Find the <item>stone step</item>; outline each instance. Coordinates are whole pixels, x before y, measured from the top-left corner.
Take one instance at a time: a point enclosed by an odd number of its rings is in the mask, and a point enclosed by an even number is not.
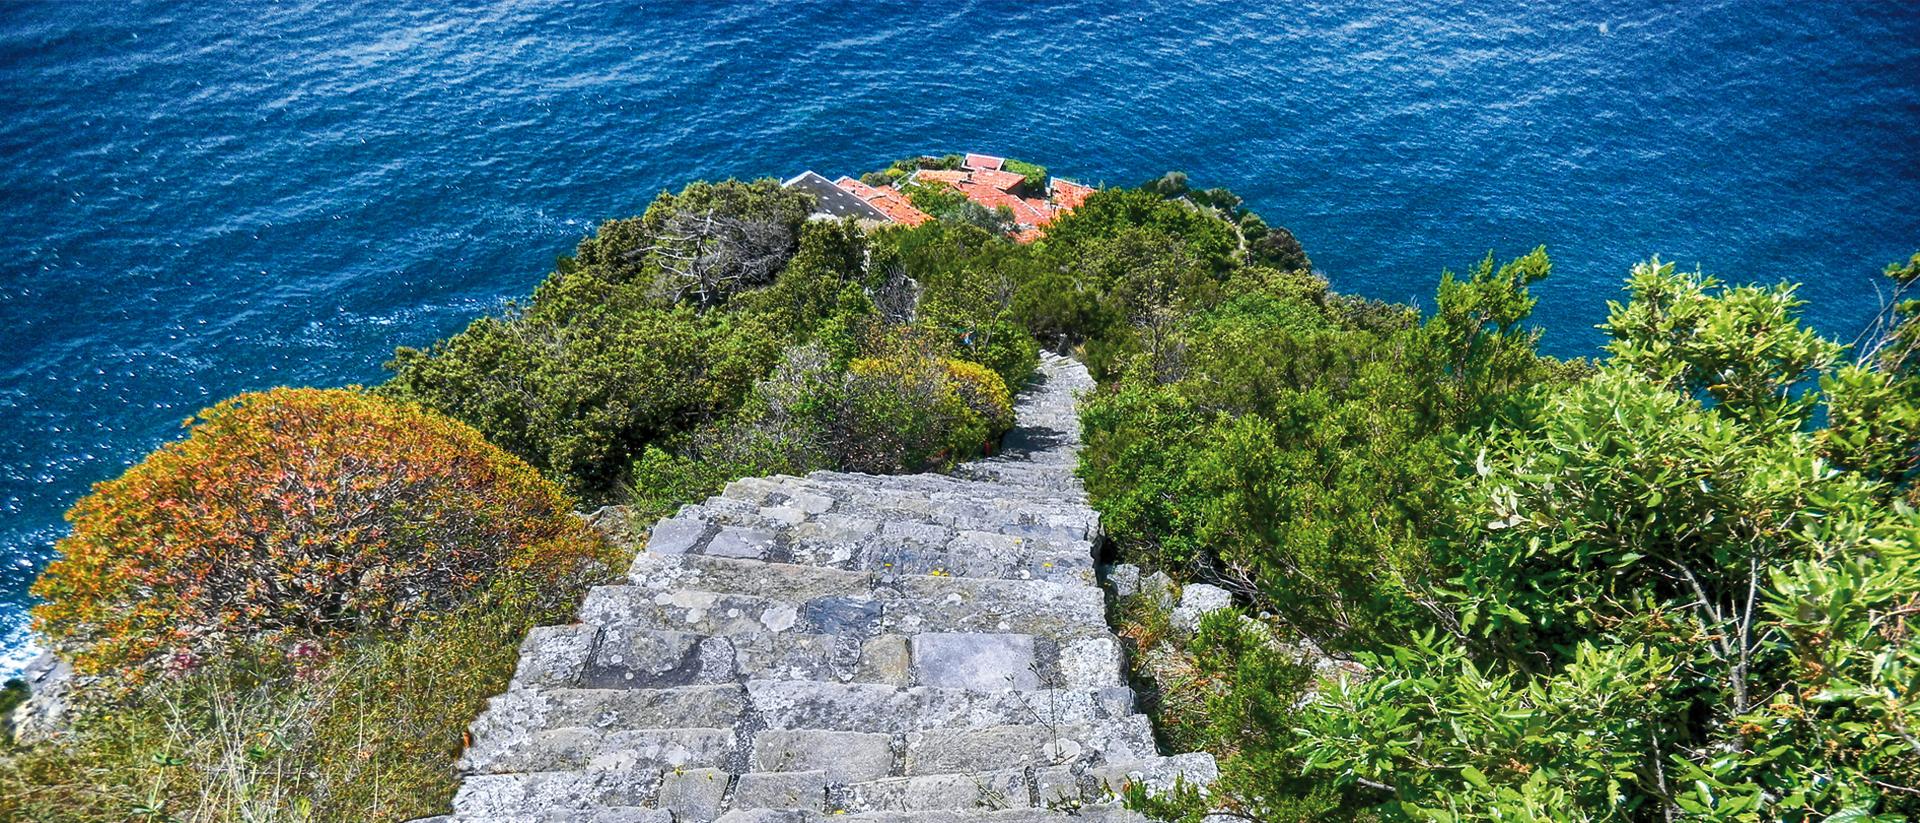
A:
[[[1138,762],[1158,756],[1149,719],[1142,715],[1133,715],[1119,720],[1096,723],[1038,723],[968,728],[936,728],[906,734],[903,773],[908,776],[991,771],[1014,768]]]
[[[599,586],[589,592],[580,611],[582,622],[595,625],[670,630],[713,636],[770,631],[869,637],[885,634],[906,634],[938,629],[946,631],[1016,633],[1063,639],[1106,634],[1103,593],[1095,587],[1036,580],[997,580],[927,575],[904,575],[871,590],[790,600],[742,592],[719,592],[688,588],[664,590],[638,585]],[[787,564],[786,569],[829,570]]]
[[[630,576],[653,569],[660,557],[684,557],[682,566],[724,574],[784,574],[779,570],[766,571],[754,566],[727,566],[728,562],[775,562],[881,574],[935,574],[1006,579],[1038,579],[1094,585],[1093,543],[1081,539],[1067,543],[990,532],[941,530],[933,525],[922,530],[880,527],[877,521],[830,514],[820,520],[740,534],[746,527],[717,526],[710,530],[713,537],[686,547],[686,553],[640,552]],[[733,556],[710,554],[715,547]]]
[[[803,681],[972,689],[978,691],[1108,688],[1124,684],[1121,645],[1109,635],[1090,633],[1065,638],[994,632],[924,632],[914,635],[849,633],[829,634],[781,630],[782,611],[770,622],[763,611],[757,621],[733,620],[725,634],[712,635],[666,629],[638,628],[628,622],[608,620],[604,625],[583,624],[593,636],[582,644],[572,632],[542,632],[531,639],[514,682],[516,690],[664,690],[679,687],[715,687],[752,680]],[[538,647],[536,638],[559,637],[553,648]],[[569,716],[598,716],[585,710],[569,712]]]
[[[859,482],[826,478],[809,478],[799,483],[837,496],[842,501],[836,511],[878,514],[894,519],[944,524],[961,528],[987,529],[1008,522],[1045,522],[1089,528],[1096,524],[1095,518],[1080,501],[1069,499],[1047,499],[1032,489],[1010,489],[998,484],[956,480],[953,488],[870,488]],[[1049,485],[1056,487],[1068,485],[1071,479],[1062,474],[1049,479]]]
[[[519,739],[485,747],[470,747],[460,759],[461,770],[476,774],[519,772],[638,770],[666,770],[723,766],[738,751],[738,738],[732,728],[620,729],[614,730],[583,727],[565,727],[532,731]]]
[[[510,741],[531,731],[570,727],[581,727],[607,730],[694,727],[726,728],[737,724],[749,710],[749,692],[746,684],[684,686],[666,689],[531,688],[510,690],[489,699],[486,707],[470,728],[474,747],[485,747],[497,741]]]
[[[543,808],[558,812],[577,812],[602,807],[644,807],[652,804],[660,789],[664,771],[657,769],[612,769],[589,771],[547,771],[501,774],[481,774],[469,776],[462,784],[453,800],[453,812],[464,819],[482,815],[491,816],[507,815],[528,808]]]
[[[509,691],[492,699],[473,726],[453,815],[432,823],[807,823],[829,819],[915,823],[1017,823],[1142,820],[1114,804],[1112,790],[1129,781],[1164,788],[1178,778],[1205,784],[1216,776],[1208,755],[1161,757],[1124,681],[1121,646],[1105,624],[1105,602],[1093,574],[1099,523],[1075,474],[1078,435],[1073,393],[1093,385],[1083,367],[1049,353],[1016,403],[1016,424],[999,455],[961,465],[950,475],[879,476],[834,472],[749,479],[655,524],[624,585],[595,587],[580,610],[581,623],[531,631]]]
[[[974,727],[926,729],[899,734],[813,729],[764,729],[745,741],[731,728],[638,729],[563,728],[532,730],[510,741],[472,746],[461,756],[461,769],[474,775],[545,772],[681,773],[699,769],[720,769],[744,761],[745,770],[756,772],[824,771],[831,782],[856,782],[892,777],[995,771],[1016,768],[1135,763],[1156,757],[1151,727],[1146,717],[1135,715],[1117,720],[1088,723],[1032,723]]]
[[[812,680],[906,685],[909,677],[908,638],[898,635],[859,636],[767,631],[737,632],[718,637],[659,630],[607,626],[602,629],[600,638],[575,685],[591,688],[665,688],[687,684],[744,682],[751,679]]]
[[[533,806],[556,812],[580,812],[607,807],[642,809],[652,806],[674,809],[678,820],[711,820],[727,811],[780,810],[828,813],[832,816],[885,812],[920,812],[1034,808],[1059,809],[1111,804],[1130,782],[1168,789],[1178,781],[1209,783],[1218,775],[1209,756],[1184,755],[1097,766],[1067,765],[928,775],[887,777],[851,782],[834,781],[825,769],[731,773],[718,769],[569,771],[476,775],[463,785],[454,801],[454,813],[464,818],[508,814]]]
[[[760,506],[793,507],[815,514],[855,505],[898,506],[900,513],[942,516],[989,512],[1040,512],[1087,517],[1070,496],[1054,497],[1023,489],[1011,489],[947,474],[873,475],[851,472],[819,471],[803,476],[781,475],[735,480],[719,496]],[[1078,493],[1070,477],[1074,461],[1070,458],[1052,464],[1023,459],[1007,464],[1049,468],[1064,481],[1054,485],[1062,493]]]
[[[676,823],[675,817],[670,811],[627,807],[604,807],[583,812],[549,813],[521,813],[471,816],[464,815],[423,818],[413,823]]]
[[[804,601],[827,597],[871,594],[878,583],[878,575],[872,572],[803,564],[769,562],[764,560],[701,555],[665,555],[652,552],[637,553],[627,577],[633,586],[660,592],[689,589],[728,594],[750,594],[773,599]]]
[[[702,552],[703,541],[719,537],[716,532],[727,527],[769,533],[768,540],[777,541],[781,532],[818,521],[866,526],[856,537],[870,535],[876,527],[905,535],[910,530],[923,535],[948,535],[965,530],[1007,534],[1020,533],[1057,542],[1061,548],[1093,540],[1098,535],[1097,520],[1080,504],[1048,506],[1031,503],[983,505],[979,500],[961,499],[944,501],[916,492],[886,494],[873,490],[832,490],[842,501],[830,512],[809,513],[783,504],[760,504],[723,495],[681,508],[672,518],[656,527],[650,545],[662,553]],[[722,553],[733,550],[727,539],[719,539],[714,549],[703,553]]]
[[[797,810],[745,810],[729,812],[715,819],[714,823],[827,823],[888,821],[892,823],[1060,823],[1065,820],[1081,823],[1145,823],[1148,818],[1111,804],[1078,808],[1071,813],[1040,808],[947,810],[910,812],[880,811],[844,814]]]
[[[1054,722],[1088,724],[1121,719],[1133,714],[1134,695],[1128,687],[994,691],[920,686],[899,688],[867,684],[842,684],[801,681],[751,681],[746,686],[752,706],[768,728],[808,728],[847,731],[899,733],[932,729],[1012,725],[1047,720]]]
[[[858,783],[827,786],[828,813],[851,814],[870,812],[922,812],[946,810],[1035,808],[1057,810],[1114,804],[1130,783],[1140,783],[1161,791],[1173,787],[1178,779],[1197,784],[1212,782],[1218,775],[1211,756],[1184,755],[1094,766],[1082,764],[1003,769],[988,771],[885,778]],[[749,808],[736,802],[732,809]]]
[[[1122,722],[1131,714],[1133,695],[1127,687],[985,691],[973,689],[921,686],[905,687],[790,680],[756,680],[741,686],[687,686],[663,689],[552,688],[511,691],[491,699],[487,708],[472,726],[471,758],[477,762],[494,759],[536,733],[564,729],[587,729],[602,732],[734,727],[748,720],[765,729],[900,734],[918,731],[1045,723],[1086,726]]]

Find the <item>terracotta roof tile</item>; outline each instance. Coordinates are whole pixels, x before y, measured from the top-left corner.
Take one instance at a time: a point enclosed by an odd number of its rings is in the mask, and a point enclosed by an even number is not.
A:
[[[967,153],[964,159],[963,166],[968,169],[985,170],[998,170],[1003,168],[1004,162],[1003,158],[980,154]]]
[[[1056,208],[1047,201],[1035,198],[1026,198],[1023,200],[1037,216],[1036,225],[1046,226],[1050,224],[1056,215]]]
[[[918,226],[932,219],[930,215],[913,206],[907,196],[892,187],[878,188],[863,183],[849,176],[844,176],[833,182],[838,186],[848,191],[883,213],[894,222],[909,226]]]
[[[1016,223],[1023,226],[1038,226],[1051,221],[1051,215],[1045,211],[1037,209],[1029,203],[1002,190],[973,181],[967,181],[956,186],[973,201],[990,209],[1006,206],[1013,213]]]
[[[1004,191],[1010,191],[1021,184],[1025,180],[1022,175],[1007,171],[988,169],[981,169],[972,171],[971,176],[973,181]]]
[[[1082,205],[1089,196],[1098,189],[1055,177],[1052,181],[1052,201],[1061,208],[1068,209],[1076,208]]]

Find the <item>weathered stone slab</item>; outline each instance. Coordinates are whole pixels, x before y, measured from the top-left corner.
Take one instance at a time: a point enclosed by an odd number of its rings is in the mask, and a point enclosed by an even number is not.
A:
[[[766,559],[770,554],[778,534],[769,529],[738,526],[726,526],[720,528],[708,544],[705,553],[712,556],[751,559]]]
[[[603,806],[643,806],[661,784],[661,772],[654,770],[576,772],[570,771],[517,774],[475,775],[465,781],[454,798],[453,806],[456,813],[468,816],[510,814],[532,808],[554,811],[588,810]]]
[[[892,770],[894,758],[891,736],[886,734],[809,730],[765,730],[754,738],[751,762],[754,772],[824,771],[829,781],[848,782],[875,779],[887,776]]]
[[[1195,632],[1202,617],[1211,612],[1232,607],[1234,602],[1231,593],[1219,587],[1207,584],[1193,583],[1183,587],[1179,605],[1172,610],[1171,622],[1176,629],[1186,632]]]
[[[646,547],[647,552],[663,555],[680,555],[696,549],[714,530],[710,523],[696,516],[683,516],[660,521],[651,532]]]
[[[1025,769],[1016,769],[979,773],[934,775],[890,778],[847,785],[835,794],[832,812],[863,812],[878,811],[919,812],[939,810],[976,809],[987,811],[1030,806],[1031,795]]]
[[[554,685],[574,685],[585,667],[598,631],[597,627],[584,624],[538,627],[531,630],[520,648],[520,658],[510,687],[520,689]]]
[[[657,803],[660,807],[670,809],[687,819],[704,820],[720,816],[726,790],[729,785],[730,775],[718,769],[706,768],[702,769],[681,769],[667,772],[662,776]]]
[[[982,690],[986,691],[1010,689],[1031,690],[1040,687],[1034,639],[1031,635],[972,633],[924,633],[914,635],[911,642],[914,680],[918,685]]]
[[[827,774],[823,769],[791,772],[753,772],[741,775],[736,784],[732,807],[736,809],[751,809],[762,808],[820,810],[823,806],[827,784]]]

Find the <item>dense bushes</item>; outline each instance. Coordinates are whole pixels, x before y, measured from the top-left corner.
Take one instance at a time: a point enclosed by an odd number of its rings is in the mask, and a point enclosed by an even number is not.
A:
[[[586,500],[608,501],[624,483],[628,467],[648,446],[729,414],[774,363],[785,345],[809,338],[846,285],[861,282],[864,246],[857,230],[837,223],[800,224],[810,206],[774,183],[692,184],[679,195],[662,195],[642,218],[608,222],[538,288],[530,304],[499,317],[488,317],[426,350],[401,349],[390,365],[395,375],[380,391],[394,397],[416,401],[466,422]],[[716,215],[795,234],[793,246],[746,249],[727,237],[688,239],[683,223]]]
[[[186,439],[162,448],[120,477],[101,484],[68,514],[74,529],[33,591],[47,601],[35,609],[35,629],[85,671],[142,676],[161,669],[189,667],[238,644],[335,638],[355,631],[396,628],[417,616],[450,607],[501,570],[566,577],[593,572],[596,541],[572,516],[570,502],[526,465],[488,444],[471,428],[406,405],[347,390],[281,389],[238,397],[203,411]]]
[[[1173,174],[1133,193],[1102,193],[1042,241],[1056,255],[1014,302],[1036,333],[1081,339],[1103,388],[1083,409],[1082,476],[1123,558],[1233,590],[1245,609],[1186,638],[1164,630],[1165,614],[1136,596],[1121,605],[1145,692],[1173,740],[1222,755],[1223,779],[1210,790],[1130,799],[1151,811],[1197,821],[1210,808],[1261,821],[1353,817],[1436,820],[1870,819],[1914,812],[1920,748],[1906,733],[1919,648],[1901,621],[1920,598],[1911,570],[1920,542],[1910,501],[1920,460],[1920,381],[1915,374],[1918,303],[1898,294],[1877,337],[1848,365],[1842,348],[1802,327],[1791,287],[1731,287],[1654,262],[1635,269],[1606,326],[1616,338],[1601,363],[1559,363],[1536,354],[1529,288],[1551,269],[1543,251],[1443,277],[1431,315],[1334,296],[1309,275],[1304,252],[1222,190],[1197,191]],[[1318,680],[1300,674],[1322,652],[1361,662],[1369,675]],[[1919,259],[1887,271],[1899,290],[1920,279]]]
[[[1360,815],[1425,820],[1828,819],[1914,812],[1908,787],[1920,782],[1920,752],[1904,734],[1920,648],[1899,621],[1920,597],[1910,570],[1920,552],[1920,516],[1890,500],[1908,494],[1915,450],[1913,377],[1879,354],[1899,345],[1880,342],[1866,361],[1841,367],[1841,348],[1800,325],[1791,288],[1729,287],[1655,263],[1637,267],[1606,326],[1616,337],[1598,368],[1535,356],[1527,286],[1549,270],[1538,251],[1498,267],[1489,258],[1465,278],[1444,277],[1433,316],[1413,327],[1272,278],[1177,314],[1168,357],[1141,350],[1086,411],[1088,488],[1126,557],[1231,588],[1267,621],[1224,620],[1173,651],[1151,646],[1141,660],[1174,731],[1223,755],[1223,780],[1210,791],[1134,800],[1144,808],[1191,819],[1216,806],[1262,821]],[[1369,673],[1313,684],[1295,676],[1313,646],[1346,652]],[[1230,722],[1194,722],[1196,704]],[[1885,341],[1913,328],[1897,313]],[[1149,645],[1168,642],[1151,630],[1129,630]]]
[[[982,454],[1013,422],[1010,391],[999,375],[978,364],[945,357],[937,336],[918,335],[903,329],[874,326],[861,333],[855,355],[838,364],[824,347],[812,345],[790,349],[780,366],[756,387],[737,415],[648,453],[635,465],[632,498],[650,513],[715,492],[728,480],[744,476],[780,473],[797,474],[826,469],[892,473],[944,466]]]
[[[1003,166],[1004,170],[1012,173],[1021,175],[1023,179],[1022,184],[1026,191],[1033,193],[1045,192],[1048,175],[1048,171],[1044,166],[1016,159],[1006,159]]]

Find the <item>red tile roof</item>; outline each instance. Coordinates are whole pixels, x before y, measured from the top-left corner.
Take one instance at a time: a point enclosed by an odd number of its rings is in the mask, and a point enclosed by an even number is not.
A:
[[[994,169],[979,169],[971,172],[971,177],[973,181],[1004,191],[1011,191],[1025,180],[1023,176],[1012,172]]]
[[[965,155],[963,166],[968,169],[985,170],[1000,170],[1003,166],[1005,159],[987,155],[970,153]]]
[[[863,183],[849,176],[844,176],[833,182],[839,187],[846,190],[865,201],[885,214],[894,222],[908,226],[918,226],[932,219],[930,215],[913,206],[907,196],[893,188],[876,188]]]
[[[1012,212],[1017,226],[1012,238],[1024,244],[1036,240],[1057,217],[1083,204],[1098,189],[1068,180],[1052,179],[1047,198],[1015,196],[1012,192],[1024,182],[1024,176],[1003,169],[1004,159],[985,155],[967,154],[963,169],[922,169],[915,172],[911,180],[924,184],[945,184],[962,193],[972,201],[991,210],[1005,207]],[[835,182],[898,222],[908,225],[919,225],[933,218],[913,206],[904,194],[896,189],[865,186],[852,178],[844,177]]]
[[[1006,206],[1013,213],[1016,223],[1023,226],[1035,226],[1044,225],[1051,221],[1051,215],[1047,210],[1037,209],[1028,202],[997,188],[972,181],[960,183],[957,188],[975,202],[990,209]]]
[[[1052,197],[1055,204],[1064,209],[1078,208],[1097,189],[1070,181],[1054,178],[1052,182]]]
[[[1037,198],[1025,198],[1024,201],[1039,217],[1035,225],[1050,225],[1057,213],[1057,209],[1050,202]]]

